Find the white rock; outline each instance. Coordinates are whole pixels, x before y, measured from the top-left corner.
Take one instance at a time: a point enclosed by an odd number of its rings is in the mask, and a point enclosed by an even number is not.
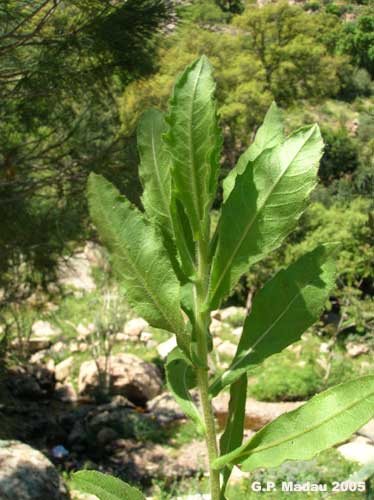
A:
[[[243,327],[238,327],[234,329],[233,328],[232,334],[239,337],[241,336],[243,331]]]
[[[151,332],[143,331],[140,335],[140,340],[145,343],[149,342],[152,338],[153,336]]]
[[[174,335],[164,342],[159,344],[157,347],[157,351],[162,359],[166,359],[168,355],[177,345],[176,337]]]
[[[217,348],[217,351],[221,354],[231,357],[233,357],[234,356],[236,352],[237,346],[229,341],[225,340],[227,341],[222,342]]]
[[[373,442],[374,442],[374,419],[373,419],[370,421],[358,431],[356,432],[359,434],[369,439]]]
[[[211,311],[211,318],[214,319],[221,320],[221,310],[218,309],[216,310]]]
[[[80,322],[76,328],[76,330],[79,336],[83,339],[90,335],[96,331],[96,327],[94,323],[90,323],[87,325],[85,325],[81,323]]]
[[[210,325],[209,329],[212,334],[217,333],[221,331],[223,327],[222,323],[217,319],[213,318]]]
[[[53,325],[49,322],[48,321],[39,320],[35,322],[34,322],[32,326],[32,332],[31,339],[42,338],[49,338],[51,339],[57,336],[57,335],[61,334],[61,330],[57,327]]]
[[[142,318],[136,318],[131,320],[126,323],[124,333],[131,337],[139,337],[142,332],[148,327],[148,323]]]
[[[51,351],[55,353],[60,353],[66,349],[67,347],[67,346],[64,342],[60,341],[56,342],[58,343],[52,344],[54,345],[50,348],[50,352]]]
[[[74,361],[73,356],[70,356],[56,365],[55,370],[55,377],[57,381],[64,381],[70,374],[71,369]]]
[[[329,344],[324,342],[325,343],[321,343],[319,349],[321,353],[328,353],[329,351]]]
[[[340,453],[348,460],[357,462],[363,465],[369,464],[374,462],[374,447],[371,443],[369,439],[361,436],[358,436],[348,443],[342,445],[337,448]]]
[[[368,354],[369,350],[368,346],[364,344],[358,344],[348,343],[346,347],[348,355],[353,358],[359,356],[363,354]]]
[[[61,260],[58,264],[57,274],[60,284],[71,287],[77,290],[81,290],[85,292],[90,292],[96,289],[96,285],[91,272],[91,264],[84,252],[80,252],[73,255],[67,259]]]
[[[230,306],[230,307],[221,310],[221,319],[222,321],[226,321],[232,318],[233,317],[240,315],[244,318],[246,314],[246,312],[245,308],[241,307]]]

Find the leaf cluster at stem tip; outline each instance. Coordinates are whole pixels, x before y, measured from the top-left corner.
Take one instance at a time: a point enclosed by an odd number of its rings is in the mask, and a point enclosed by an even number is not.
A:
[[[305,126],[286,136],[281,110],[273,102],[252,143],[223,182],[223,200],[215,233],[211,228],[210,211],[217,192],[222,142],[214,96],[215,85],[209,60],[203,55],[184,70],[176,81],[166,117],[159,111],[152,109],[143,114],[138,127],[139,173],[143,188],[142,211],[134,206],[101,176],[91,173],[88,184],[88,199],[90,214],[103,242],[110,251],[113,267],[125,294],[135,311],[152,325],[176,335],[177,346],[168,358],[166,369],[168,387],[183,410],[206,436],[209,459],[211,500],[224,500],[226,487],[233,466],[241,463],[244,470],[277,465],[288,459],[306,459],[348,437],[374,415],[374,377],[370,376],[345,383],[316,396],[297,410],[283,415],[261,430],[248,443],[242,444],[248,372],[273,355],[299,340],[304,332],[318,319],[335,283],[335,258],[337,244],[329,242],[320,245],[274,275],[255,295],[250,313],[245,319],[236,352],[227,370],[219,375],[208,373],[208,359],[213,347],[210,331],[210,312],[219,307],[230,294],[241,276],[279,246],[296,226],[316,184],[323,143],[318,125]],[[218,447],[211,399],[227,386],[230,388],[229,415]],[[127,498],[125,488],[121,498],[114,490],[102,499]],[[190,392],[196,386],[200,394],[200,406]]]

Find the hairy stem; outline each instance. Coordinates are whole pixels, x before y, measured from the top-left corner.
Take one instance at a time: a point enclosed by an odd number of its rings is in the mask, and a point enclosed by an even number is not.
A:
[[[209,321],[209,310],[205,307],[209,289],[209,256],[208,258],[209,224],[206,229],[205,233],[198,243],[198,273],[195,291],[196,301],[195,307],[196,321],[197,347],[199,359],[203,362],[203,367],[197,368],[197,380],[200,396],[201,403],[206,430],[206,440],[209,464],[209,472],[211,500],[220,500],[220,480],[219,471],[213,470],[212,465],[213,461],[217,458],[218,452],[214,416],[211,401],[208,392],[209,383],[208,376],[208,354],[207,337]]]

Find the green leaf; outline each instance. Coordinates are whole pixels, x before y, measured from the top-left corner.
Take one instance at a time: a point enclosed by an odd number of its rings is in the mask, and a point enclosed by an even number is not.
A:
[[[284,123],[280,109],[277,106],[273,101],[265,117],[262,125],[259,129],[253,142],[240,157],[236,165],[229,173],[223,182],[223,200],[226,201],[234,187],[237,175],[241,175],[245,170],[248,164],[249,163],[254,161],[265,149],[268,149],[280,144],[285,141],[284,130]]]
[[[320,245],[312,251],[304,255],[286,269],[278,272],[254,297],[251,313],[244,322],[243,331],[235,356],[228,370],[213,383],[210,390],[211,394],[216,395],[223,387],[232,383],[244,373],[258,365],[268,357],[281,351],[289,345],[299,340],[301,336],[318,318],[335,283],[335,261],[334,256],[337,245],[333,244]]]
[[[171,161],[170,156],[166,150],[162,135],[167,131],[167,126],[162,113],[153,109],[151,109],[143,113],[138,128],[137,137],[137,141],[140,158],[139,173],[144,189],[142,200],[144,208],[149,220],[157,224],[171,235],[173,235],[170,209],[171,205],[171,177],[170,173],[171,165]]]
[[[317,125],[300,130],[289,137],[283,144],[264,151],[254,162],[249,164],[244,173],[236,178],[235,187],[223,207],[219,227],[218,243],[213,262],[211,285],[211,308],[217,308],[224,297],[228,296],[241,275],[248,271],[249,267],[277,248],[294,227],[305,208],[309,195],[316,183],[318,164],[321,157],[323,142]]]
[[[189,390],[196,386],[196,377],[192,366],[188,359],[181,350],[175,349],[169,354],[166,366],[166,376],[169,389],[185,414],[191,418],[197,425],[199,430],[203,433],[205,426],[202,417],[191,396]]]
[[[183,205],[190,222],[195,239],[197,239],[201,226],[202,221],[205,221],[216,191],[219,166],[219,157],[222,141],[216,114],[216,107],[214,97],[215,85],[212,75],[212,68],[207,58],[203,56],[185,70],[176,82],[170,104],[170,113],[167,119],[170,126],[169,132],[165,137],[172,158],[173,170],[173,180],[175,184],[176,195]]]
[[[234,451],[217,459],[214,463],[214,468],[219,469],[228,464],[242,464],[241,469],[247,472],[252,471],[260,467],[275,467],[287,460],[309,460],[322,451],[348,439],[355,431],[367,423],[374,415],[374,375],[366,376],[341,384],[315,396],[301,407],[295,410],[282,415],[261,429],[251,440]]]
[[[244,374],[234,383],[230,386],[230,398],[228,416],[224,432],[221,437],[220,442],[220,455],[224,455],[229,453],[237,448],[241,445],[244,431],[245,415],[247,391],[247,375]],[[228,465],[222,470],[221,500],[225,500],[225,490],[232,470],[232,466]]]
[[[168,256],[154,228],[135,207],[131,205],[125,197],[121,196],[117,189],[109,182],[100,176],[91,173],[88,183],[88,199],[90,214],[93,221],[98,230],[103,242],[109,249],[112,256],[114,269],[125,287],[126,296],[136,312],[154,327],[170,331],[177,335],[178,344],[188,353],[188,342],[185,333],[184,323],[180,308],[180,286],[174,273]]]
[[[73,473],[71,483],[72,487],[83,492],[97,496],[99,500],[145,500],[145,496],[137,489],[132,487],[118,478],[95,471],[85,470]]]

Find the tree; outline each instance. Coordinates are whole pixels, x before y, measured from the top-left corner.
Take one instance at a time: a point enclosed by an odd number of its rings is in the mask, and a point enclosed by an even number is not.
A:
[[[359,66],[366,69],[370,74],[373,79],[374,77],[374,18],[373,9],[371,8],[366,14],[359,17],[355,20],[346,24],[344,30],[344,35],[341,40],[340,44],[340,48],[343,53],[348,54],[352,57],[354,62]]]
[[[124,86],[134,79],[149,73],[153,68],[155,36],[171,14],[170,4],[165,0],[132,0],[115,2],[98,0],[7,0],[0,5],[0,96],[2,103],[0,114],[0,207],[1,233],[0,274],[2,283],[16,283],[12,276],[20,262],[26,262],[37,272],[32,275],[40,284],[40,276],[47,278],[58,253],[68,240],[80,239],[85,235],[86,209],[83,193],[87,176],[91,170],[106,171],[123,189],[128,182],[130,171],[122,169],[132,145],[126,145],[119,132],[120,126],[116,101]]]

